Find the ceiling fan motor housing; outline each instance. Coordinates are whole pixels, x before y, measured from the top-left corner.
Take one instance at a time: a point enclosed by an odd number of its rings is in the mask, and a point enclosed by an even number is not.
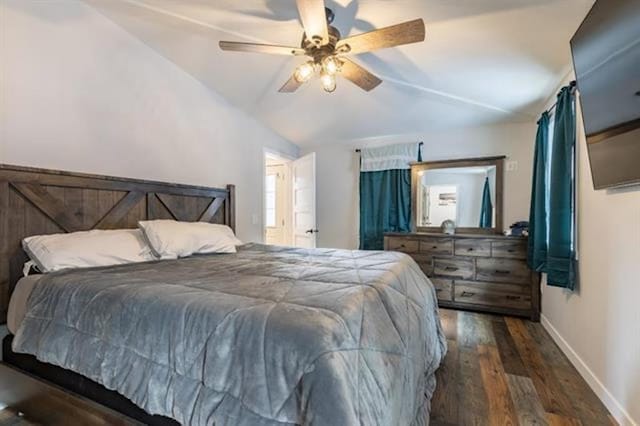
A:
[[[326,45],[319,46],[312,40],[308,39],[306,33],[303,36],[301,44],[301,48],[305,50],[307,56],[309,56],[313,58],[315,62],[320,62],[325,57],[334,54],[336,46],[341,37],[341,35],[338,29],[332,26],[328,26],[329,41]]]

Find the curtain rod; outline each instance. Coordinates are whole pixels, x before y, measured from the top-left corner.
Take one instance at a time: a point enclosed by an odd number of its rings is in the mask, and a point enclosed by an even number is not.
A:
[[[575,91],[577,84],[576,80],[574,80],[569,83],[569,87],[570,87],[572,91]],[[556,108],[557,104],[557,102],[544,112],[550,113]]]
[[[419,148],[423,146],[424,142],[419,142],[418,144]],[[355,150],[356,153],[360,153],[361,151],[361,149],[355,149]]]

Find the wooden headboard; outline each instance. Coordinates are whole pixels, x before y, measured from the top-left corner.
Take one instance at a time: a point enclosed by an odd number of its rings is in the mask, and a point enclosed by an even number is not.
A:
[[[136,228],[138,220],[159,219],[175,219],[185,221],[201,221],[226,224],[235,230],[235,186],[229,185],[224,189],[104,176],[4,165],[0,165],[0,324],[5,323],[10,294],[22,274],[23,263],[28,259],[21,246],[21,240],[26,236],[98,229]]]

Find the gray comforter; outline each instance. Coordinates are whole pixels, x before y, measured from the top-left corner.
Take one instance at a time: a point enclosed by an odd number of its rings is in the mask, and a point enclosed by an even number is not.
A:
[[[422,425],[428,422],[429,401],[436,385],[434,374],[446,351],[446,342],[441,329],[433,287],[411,258],[401,253],[333,250],[306,250],[249,244],[239,248],[238,254],[197,256],[184,259],[53,273],[42,278],[30,297],[27,315],[14,338],[14,351],[36,355],[38,359],[79,373],[123,394],[150,413],[169,416],[184,424],[206,425]]]

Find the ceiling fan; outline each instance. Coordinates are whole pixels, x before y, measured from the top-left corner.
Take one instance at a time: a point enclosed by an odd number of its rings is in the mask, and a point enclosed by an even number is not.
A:
[[[304,83],[310,80],[314,75],[319,74],[323,89],[327,92],[333,92],[336,88],[336,75],[340,75],[366,91],[371,91],[383,81],[344,55],[350,54],[358,54],[379,49],[425,41],[425,26],[422,18],[341,39],[340,31],[331,25],[334,19],[333,11],[325,7],[324,0],[296,0],[304,31],[300,47],[293,47],[274,45],[224,41],[219,41],[221,50],[299,56],[307,56],[311,59],[300,65],[286,83],[278,91],[288,93],[294,92]]]

